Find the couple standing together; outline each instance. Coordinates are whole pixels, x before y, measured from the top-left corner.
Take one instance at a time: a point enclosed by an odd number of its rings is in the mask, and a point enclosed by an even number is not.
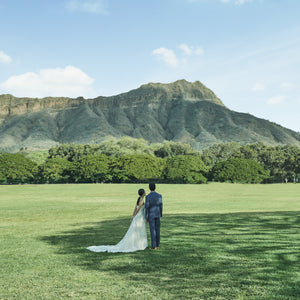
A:
[[[139,195],[131,220],[131,224],[127,232],[123,238],[118,244],[114,245],[91,246],[86,249],[95,252],[134,252],[140,250],[144,250],[148,246],[146,228],[146,223],[149,223],[149,227],[151,236],[151,241],[152,249],[158,249],[160,245],[160,219],[162,216],[162,211],[163,207],[162,198],[161,194],[160,194],[155,191],[156,187],[154,183],[150,183],[149,186],[150,192],[147,197],[144,189],[139,189],[138,193]],[[144,202],[145,195],[146,197],[146,202]]]

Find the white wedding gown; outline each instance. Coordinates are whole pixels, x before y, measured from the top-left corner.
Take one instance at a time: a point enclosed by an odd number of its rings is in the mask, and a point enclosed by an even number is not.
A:
[[[123,238],[119,243],[115,245],[111,245],[91,246],[86,249],[95,252],[109,252],[113,253],[120,252],[133,252],[143,250],[148,246],[146,228],[145,216],[144,211],[144,207],[142,207],[138,213],[133,219],[129,228],[127,232]]]

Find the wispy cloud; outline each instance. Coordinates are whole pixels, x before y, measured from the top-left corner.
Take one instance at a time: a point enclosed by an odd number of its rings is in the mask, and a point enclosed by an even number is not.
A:
[[[107,14],[107,10],[105,8],[104,4],[104,0],[70,0],[66,3],[66,7],[69,11],[74,12],[80,12],[96,14]]]
[[[232,3],[230,4],[241,5],[254,1],[255,0],[215,0],[215,1],[227,4]],[[186,0],[186,2],[191,3],[207,1],[210,1],[208,0]],[[258,0],[261,1],[263,0]]]
[[[266,90],[265,89],[265,85],[261,83],[255,83],[253,87],[252,86],[252,91],[257,92]]]
[[[180,44],[179,48],[187,55],[191,55],[193,54],[198,55],[202,55],[204,52],[203,48],[199,47],[190,46],[186,44],[182,43],[184,44]]]
[[[12,76],[5,81],[0,86],[5,92],[10,93],[16,96],[38,97],[55,96],[77,97],[82,96],[87,97],[94,96],[92,85],[94,80],[78,68],[72,66],[68,66],[64,68],[42,69],[38,73],[30,72],[20,75]]]
[[[189,46],[185,44],[181,44],[179,47],[182,51],[183,49],[183,51],[186,55],[190,55],[192,54],[192,50],[190,46],[189,48]]]
[[[252,0],[219,0],[223,3],[233,3],[237,5],[242,5],[248,2],[252,2]]]
[[[179,62],[177,57],[173,50],[168,49],[163,47],[159,48],[158,48],[152,51],[152,55],[156,56],[158,59],[164,61],[167,65],[175,67],[177,66]]]
[[[271,98],[267,101],[267,104],[272,105],[279,104],[285,101],[287,97],[288,96],[282,95],[277,95],[279,96],[275,96]]]
[[[282,88],[280,89],[287,90],[291,90],[294,86],[294,84],[290,82],[283,82],[280,87]]]
[[[168,65],[174,67],[182,66],[186,64],[188,60],[192,59],[192,55],[197,56],[203,55],[204,51],[201,47],[190,46],[186,44],[182,43],[177,47],[183,51],[183,55],[181,52],[181,55],[176,55],[175,51],[164,47],[158,48],[152,51],[152,55],[155,55],[158,59],[162,61]],[[191,58],[187,59],[187,56]]]
[[[12,61],[11,57],[7,55],[7,54],[2,51],[0,51],[0,63],[6,64],[10,64]]]

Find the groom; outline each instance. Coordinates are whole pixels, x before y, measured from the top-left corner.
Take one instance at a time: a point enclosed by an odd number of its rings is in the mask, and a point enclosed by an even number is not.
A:
[[[162,195],[156,192],[155,191],[156,187],[154,183],[150,183],[149,188],[151,192],[146,196],[145,210],[145,214],[146,222],[149,223],[151,238],[152,249],[158,249],[160,245],[160,219],[162,216],[162,210],[163,206],[162,199]]]

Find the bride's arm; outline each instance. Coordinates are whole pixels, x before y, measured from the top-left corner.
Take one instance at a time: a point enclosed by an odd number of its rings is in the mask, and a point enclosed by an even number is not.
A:
[[[139,206],[136,211],[135,215],[137,215],[140,210],[144,204],[144,202],[142,199],[139,204]]]
[[[144,204],[143,198],[143,196],[139,202],[139,204],[138,209],[136,206],[132,216],[131,221],[133,220],[133,219],[138,213]]]
[[[131,220],[132,221],[136,214],[137,209],[136,205],[132,215]]]

